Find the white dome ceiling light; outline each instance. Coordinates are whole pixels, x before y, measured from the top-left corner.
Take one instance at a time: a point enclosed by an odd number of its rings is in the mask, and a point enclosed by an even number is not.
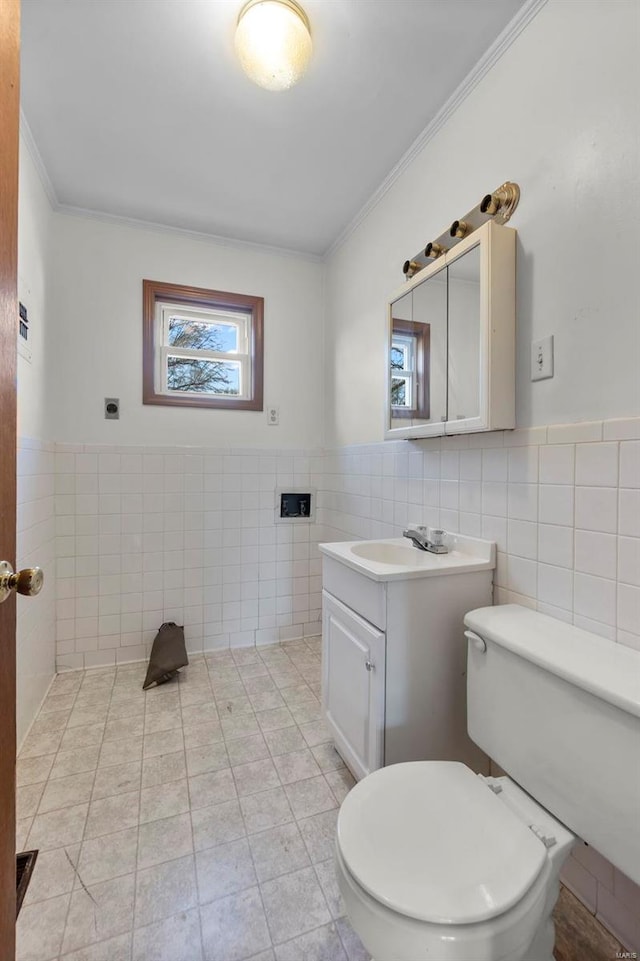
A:
[[[309,21],[303,9],[293,0],[249,0],[240,12],[235,37],[235,48],[243,70],[252,81],[267,90],[278,91],[289,89],[303,76],[311,57],[312,45]]]

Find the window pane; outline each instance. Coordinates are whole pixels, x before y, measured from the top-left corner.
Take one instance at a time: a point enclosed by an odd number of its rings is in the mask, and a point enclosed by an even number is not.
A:
[[[234,324],[198,322],[175,315],[169,318],[169,330],[168,345],[182,348],[207,350],[223,352],[236,352],[238,348],[238,328]]]
[[[405,348],[392,343],[391,352],[391,365],[392,369],[405,369],[405,364],[406,352]]]
[[[399,378],[393,377],[391,385],[391,402],[392,406],[403,407],[410,407],[410,391],[407,378]]]
[[[170,391],[192,392],[236,396],[240,395],[240,364],[231,362],[168,356],[167,361],[167,386]]]

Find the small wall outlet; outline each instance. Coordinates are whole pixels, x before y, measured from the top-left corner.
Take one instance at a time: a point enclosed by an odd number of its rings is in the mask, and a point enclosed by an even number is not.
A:
[[[268,425],[273,426],[277,426],[279,423],[279,407],[275,406],[268,406],[267,409],[267,421]]]
[[[119,398],[105,398],[104,405],[104,413],[105,419],[119,419],[120,411]]]
[[[531,380],[535,381],[554,377],[554,337],[552,335],[531,343]]]

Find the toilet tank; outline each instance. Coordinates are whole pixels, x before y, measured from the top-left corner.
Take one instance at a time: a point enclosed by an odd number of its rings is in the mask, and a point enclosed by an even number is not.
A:
[[[640,884],[640,652],[515,604],[477,609],[465,616],[465,626],[487,644],[470,637],[468,652],[467,703],[469,736],[519,785],[576,834],[589,843],[629,877]]]

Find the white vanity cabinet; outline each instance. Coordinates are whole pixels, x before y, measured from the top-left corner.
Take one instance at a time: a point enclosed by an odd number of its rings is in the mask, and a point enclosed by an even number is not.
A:
[[[358,779],[387,764],[413,760],[458,760],[483,773],[488,773],[488,759],[469,739],[466,729],[466,646],[463,619],[468,610],[492,604],[492,579],[495,556],[493,545],[470,538],[454,538],[459,548],[462,540],[481,551],[473,556],[456,549],[445,555],[425,555],[406,542],[377,542],[398,545],[401,554],[421,565],[416,572],[399,565],[372,562],[353,554],[364,542],[323,544],[323,597],[322,702],[324,715],[339,753]],[[484,552],[477,546],[487,544]]]

